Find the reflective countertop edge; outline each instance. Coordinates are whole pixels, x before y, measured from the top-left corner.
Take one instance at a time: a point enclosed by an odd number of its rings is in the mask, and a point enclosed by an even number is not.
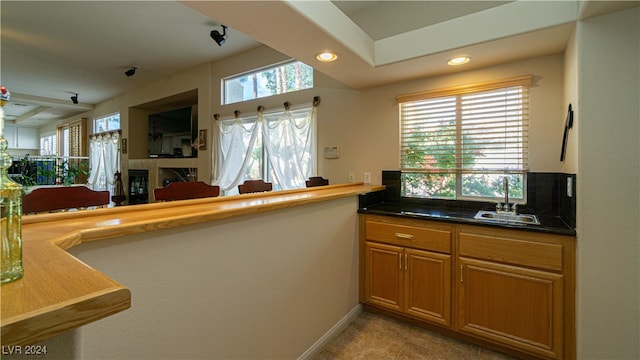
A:
[[[560,217],[542,216],[538,216],[541,223],[540,225],[530,224],[517,224],[504,222],[493,220],[486,220],[474,219],[475,214],[482,209],[460,208],[455,209],[435,207],[430,206],[420,207],[415,204],[389,203],[378,203],[368,204],[359,208],[358,213],[401,217],[408,218],[456,223],[465,224],[487,226],[548,233],[575,236],[577,232],[572,228]]]

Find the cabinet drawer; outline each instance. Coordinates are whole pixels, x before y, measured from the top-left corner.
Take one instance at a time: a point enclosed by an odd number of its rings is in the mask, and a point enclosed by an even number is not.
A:
[[[432,229],[413,226],[387,223],[369,220],[366,222],[365,235],[366,239],[376,241],[397,245],[439,252],[446,253],[451,253],[451,231],[447,230]]]
[[[563,272],[563,246],[559,244],[546,243],[484,235],[480,235],[461,232],[459,235],[459,252],[460,256],[489,260],[510,264],[550,270],[559,272]]]

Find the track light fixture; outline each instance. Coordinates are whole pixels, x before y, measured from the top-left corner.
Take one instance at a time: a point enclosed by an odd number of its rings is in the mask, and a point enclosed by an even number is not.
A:
[[[133,66],[135,67],[132,67],[126,71],[125,70],[125,75],[128,77],[130,77],[134,75],[136,73],[137,67]]]
[[[78,95],[76,92],[76,94],[70,97],[72,102],[74,103],[72,104],[77,104],[79,103],[78,99]]]
[[[226,32],[227,26],[223,25],[221,25],[223,29],[223,33],[221,34],[216,30],[212,30],[210,33],[211,38],[220,46],[225,43],[226,40],[225,35],[226,37]]]

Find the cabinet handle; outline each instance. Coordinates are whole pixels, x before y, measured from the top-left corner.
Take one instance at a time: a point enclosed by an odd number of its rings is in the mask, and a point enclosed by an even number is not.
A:
[[[399,269],[402,270],[402,254],[400,253],[398,253],[399,259]]]
[[[463,280],[463,266],[461,263],[460,268],[460,281],[462,284]]]
[[[414,235],[402,233],[396,233],[393,235],[397,238],[406,239],[413,239],[414,237]]]
[[[408,256],[409,255],[405,254],[405,272],[408,268]]]

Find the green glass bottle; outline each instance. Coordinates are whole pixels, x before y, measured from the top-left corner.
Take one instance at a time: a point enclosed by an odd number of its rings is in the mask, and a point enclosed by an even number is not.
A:
[[[8,174],[8,170],[12,163],[12,159],[7,152],[8,143],[4,136],[4,110],[0,106],[0,204],[1,226],[1,252],[0,265],[1,269],[0,282],[5,283],[19,279],[23,276],[24,272],[22,261],[22,233],[21,229],[22,203],[22,186],[9,178]],[[3,107],[9,96],[8,92],[4,87],[0,87]]]

